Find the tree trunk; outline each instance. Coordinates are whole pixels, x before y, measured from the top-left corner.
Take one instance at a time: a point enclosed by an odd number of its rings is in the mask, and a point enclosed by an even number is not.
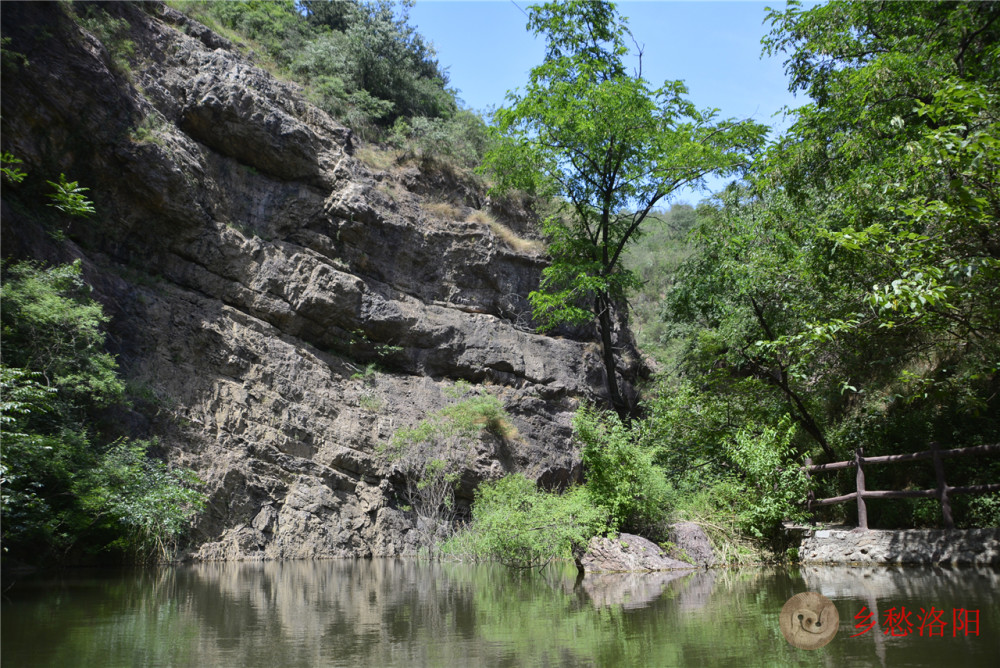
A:
[[[785,366],[777,360],[777,374],[770,373],[758,362],[752,361],[762,372],[762,377],[781,390],[795,409],[791,411],[792,416],[821,447],[826,455],[832,459],[836,458],[835,454],[826,439],[822,429],[810,412],[801,398],[791,387]],[[770,341],[774,341],[776,337],[766,320],[762,309],[753,297],[748,296],[759,324]]]
[[[606,383],[612,407],[624,423],[630,421],[633,413],[632,409],[623,397],[618,382],[612,336],[613,326],[612,309],[608,295],[601,294],[596,297],[595,301],[602,347],[602,357],[606,373]]]

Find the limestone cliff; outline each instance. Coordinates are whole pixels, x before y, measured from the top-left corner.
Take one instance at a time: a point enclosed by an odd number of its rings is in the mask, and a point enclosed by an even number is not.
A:
[[[298,86],[278,80],[247,60],[227,40],[162,4],[105,4],[108,12],[127,21],[135,52],[126,58],[72,20],[64,6],[54,3],[5,3],[2,14],[5,49],[25,55],[29,64],[4,67],[2,100],[3,148],[25,161],[24,169],[41,183],[62,173],[88,187],[100,215],[61,230],[64,239],[23,203],[42,197],[27,187],[3,193],[3,255],[61,262],[82,258],[86,276],[112,320],[110,334],[124,374],[140,398],[119,418],[123,434],[159,437],[165,457],[193,468],[205,482],[211,503],[195,528],[192,556],[203,559],[286,558],[399,554],[414,549],[413,519],[399,507],[396,475],[376,450],[398,427],[411,425],[449,401],[444,391],[461,379],[500,398],[513,418],[519,438],[482,445],[462,482],[466,502],[480,479],[520,470],[550,485],[577,478],[580,462],[570,443],[570,419],[580,400],[602,399],[603,375],[595,347],[584,338],[538,336],[525,326],[527,293],[536,287],[545,258],[509,248],[485,223],[467,221],[473,209],[420,174],[372,170],[356,159],[353,133],[307,102]],[[442,219],[424,205],[449,198],[459,215]],[[373,373],[357,373],[372,361],[379,365]]]

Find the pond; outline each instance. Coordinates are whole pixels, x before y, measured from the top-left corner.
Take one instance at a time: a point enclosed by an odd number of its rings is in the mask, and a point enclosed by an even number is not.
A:
[[[593,576],[579,580],[572,564],[551,565],[542,571],[517,572],[500,567],[389,559],[269,563],[198,564],[148,571],[72,571],[22,579],[6,591],[2,604],[2,665],[7,668],[22,666],[260,666],[271,668],[290,666],[693,666],[996,666],[1000,651],[1000,573],[986,569],[804,567],[785,569],[716,569],[707,571]],[[789,597],[808,589],[832,599],[841,619],[837,635],[825,647],[808,651],[791,647],[779,628],[779,613]],[[941,613],[934,624],[922,624],[919,615],[933,608]],[[875,626],[863,632],[866,613]],[[882,626],[889,616],[900,623]]]

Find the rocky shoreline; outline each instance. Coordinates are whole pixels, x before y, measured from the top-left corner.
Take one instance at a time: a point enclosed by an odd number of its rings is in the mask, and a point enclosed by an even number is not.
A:
[[[802,541],[798,554],[802,564],[886,564],[955,565],[1000,566],[1000,527],[964,530],[898,530],[820,529],[808,531]]]
[[[804,531],[798,554],[802,565],[881,566],[903,565],[1000,567],[1000,527],[963,530],[864,530],[844,528],[799,528]],[[707,537],[696,523],[680,523],[672,527],[668,543],[662,546],[639,536],[623,534],[613,538],[594,537],[584,553],[577,555],[578,568],[585,574],[656,572],[712,567],[717,562]]]
[[[576,562],[581,572],[588,575],[594,574],[654,572],[706,568],[716,564],[716,559],[709,540],[701,527],[694,522],[681,522],[674,525],[669,532],[668,541],[662,546],[638,535],[622,533],[615,537],[593,537],[584,552],[576,555]]]

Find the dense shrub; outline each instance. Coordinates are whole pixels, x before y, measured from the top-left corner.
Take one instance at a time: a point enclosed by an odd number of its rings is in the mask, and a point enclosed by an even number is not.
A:
[[[417,158],[443,160],[467,169],[473,169],[479,165],[490,141],[486,125],[479,115],[467,110],[461,110],[448,118],[415,117],[408,120],[402,119],[397,120],[389,137],[389,142]]]
[[[0,292],[2,303],[2,338],[0,344],[5,365],[36,372],[45,385],[60,390],[53,405],[65,413],[76,413],[78,408],[107,405],[119,399],[125,387],[115,374],[117,366],[113,357],[104,350],[104,334],[101,328],[108,321],[100,305],[89,297],[90,287],[81,279],[81,265],[78,261],[71,265],[47,267],[31,262],[22,262],[3,266],[4,279]]]
[[[236,2],[212,2],[203,7],[191,6],[190,11],[207,12],[208,16],[249,39],[269,57],[278,68],[289,73],[306,86],[312,100],[367,139],[381,139],[397,119],[418,117],[449,119],[458,111],[454,92],[447,88],[447,76],[437,63],[433,49],[408,22],[409,3],[395,4],[386,0],[371,2],[352,0],[303,2],[298,7],[290,0],[275,2],[251,0]]]
[[[642,443],[633,429],[626,427],[616,415],[610,413],[602,414],[590,409],[582,409],[574,417],[574,433],[582,448],[586,491],[592,502],[608,512],[610,528],[614,531],[623,530],[651,535],[658,534],[668,511],[668,487],[662,470],[654,462],[655,451]]]
[[[162,560],[170,557],[176,549],[178,539],[186,529],[192,514],[205,506],[204,496],[195,489],[198,479],[188,470],[171,467],[146,454],[155,442],[121,440],[116,442],[100,456],[95,467],[84,472],[79,487],[82,506],[93,516],[104,517],[118,537],[110,544],[143,560]]]
[[[516,434],[500,401],[491,394],[462,398],[468,389],[460,384],[452,394],[462,399],[431,414],[414,427],[398,430],[389,442],[382,447],[382,452],[404,480],[407,505],[420,517],[436,523],[449,522],[453,519],[455,508],[455,491],[463,471],[471,467],[477,448],[485,438],[513,438]]]
[[[570,558],[575,547],[584,547],[590,538],[605,527],[607,515],[604,509],[594,506],[583,488],[574,488],[562,494],[544,492],[522,474],[513,474],[496,481],[483,483],[478,489],[472,511],[472,522],[441,546],[442,553],[464,559],[496,561],[508,566],[525,568],[540,566],[556,558]]]
[[[311,25],[297,12],[294,0],[248,0],[240,2],[209,2],[208,6],[211,14],[225,26],[240,33],[260,45],[275,62],[281,66],[287,66],[291,61],[293,56],[305,43],[311,32]]]
[[[805,512],[802,502],[806,495],[807,483],[804,473],[800,471],[801,462],[796,461],[790,444],[795,428],[787,417],[779,421],[777,428],[746,426],[738,432],[735,439],[726,444],[727,456],[736,468],[741,490],[736,507],[739,524],[746,533],[773,543],[780,542],[783,520],[805,520]]]

